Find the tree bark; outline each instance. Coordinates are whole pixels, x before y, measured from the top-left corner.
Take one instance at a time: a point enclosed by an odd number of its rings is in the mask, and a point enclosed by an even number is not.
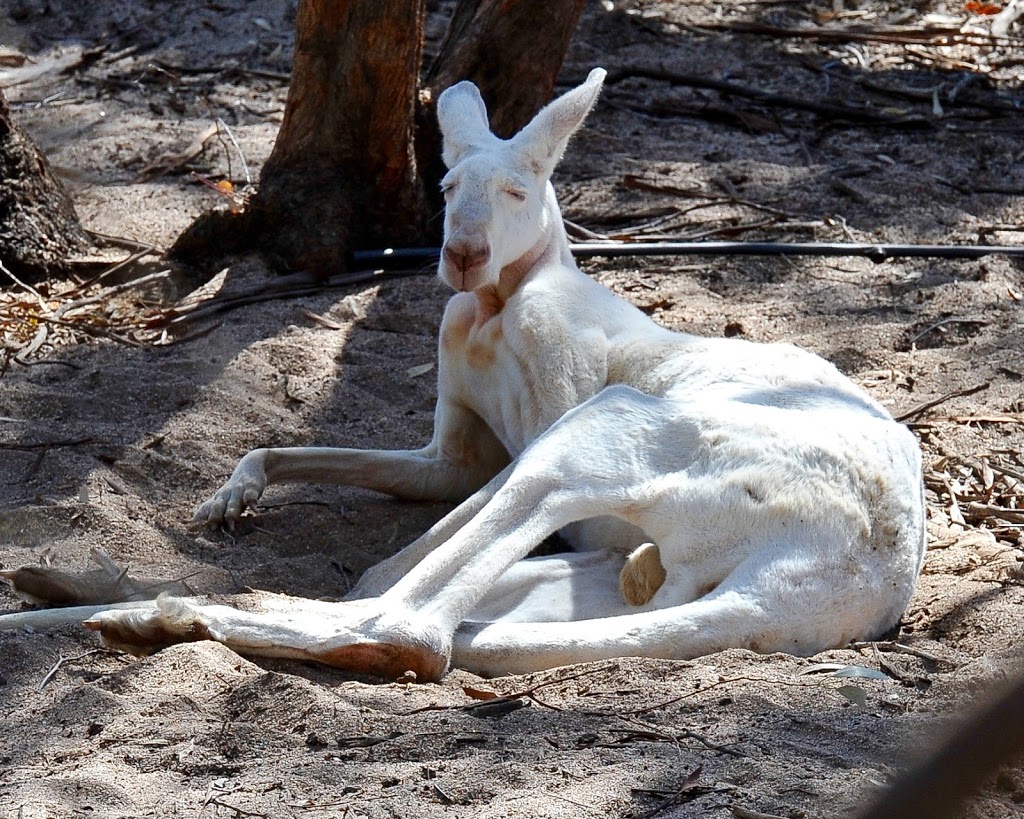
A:
[[[9,106],[0,90],[0,260],[10,272],[27,282],[35,282],[54,276],[66,275],[70,271],[69,257],[86,249],[90,243],[79,221],[70,198],[51,172],[43,155],[28,136],[12,121]],[[0,274],[0,286],[4,285],[4,277]]]
[[[298,8],[293,68],[283,122],[272,152],[261,174],[259,188],[244,213],[238,216],[219,212],[204,215],[177,240],[171,254],[194,263],[218,248],[223,254],[258,248],[283,270],[308,270],[321,279],[345,268],[349,250],[421,241],[425,236],[426,210],[412,148],[417,81],[422,55],[424,0],[300,0]]]
[[[293,72],[284,120],[272,154],[262,172],[260,188],[250,209],[258,231],[274,231],[272,251],[281,255],[294,267],[330,272],[345,265],[345,254],[356,247],[385,246],[422,238],[425,225],[423,202],[412,147],[414,106],[423,35],[424,7],[420,0],[305,0],[299,4]]]

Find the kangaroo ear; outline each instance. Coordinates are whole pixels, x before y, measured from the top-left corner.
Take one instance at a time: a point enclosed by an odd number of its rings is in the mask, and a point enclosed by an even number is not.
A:
[[[492,136],[489,125],[486,107],[478,88],[472,82],[462,81],[446,89],[440,96],[437,103],[437,115],[443,139],[442,159],[449,170],[464,156],[466,152]]]
[[[607,72],[601,68],[595,68],[590,73],[586,81],[581,85],[548,104],[535,117],[512,141],[538,172],[550,174],[561,157],[571,136],[580,126],[596,102]]]

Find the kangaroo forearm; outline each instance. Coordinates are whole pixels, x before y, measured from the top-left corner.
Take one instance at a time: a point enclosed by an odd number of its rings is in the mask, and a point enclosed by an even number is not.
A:
[[[476,470],[433,457],[420,450],[375,451],[311,447],[272,449],[264,450],[264,468],[268,484],[306,482],[337,484],[363,487],[410,499],[427,500],[461,500],[485,482],[489,475],[478,475]]]

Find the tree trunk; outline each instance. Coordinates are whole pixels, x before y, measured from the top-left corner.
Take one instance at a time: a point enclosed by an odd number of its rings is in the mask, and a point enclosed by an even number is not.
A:
[[[434,102],[442,90],[464,78],[476,82],[488,103],[496,133],[507,136],[521,128],[550,97],[569,40],[586,0],[460,0],[439,54],[419,91],[425,0],[299,0],[294,64],[283,123],[272,153],[261,174],[259,190],[241,217],[219,212],[203,216],[177,240],[171,253],[190,262],[257,247],[286,269],[308,270],[321,278],[344,269],[350,250],[419,244],[439,238],[441,222],[429,218],[443,207],[437,189],[444,172]]]
[[[250,208],[258,230],[273,235],[271,250],[284,258],[290,266],[329,273],[344,266],[346,253],[355,247],[379,247],[421,239],[425,225],[423,202],[412,147],[414,106],[423,35],[424,4],[418,0],[305,0],[299,4],[294,64],[285,116],[272,154],[262,172],[260,188]]]
[[[70,198],[50,171],[43,155],[27,135],[12,121],[8,104],[0,90],[0,260],[10,272],[27,282],[39,281],[53,276],[66,275],[69,271],[69,257],[86,249],[89,243]],[[0,274],[0,286],[6,283]]]

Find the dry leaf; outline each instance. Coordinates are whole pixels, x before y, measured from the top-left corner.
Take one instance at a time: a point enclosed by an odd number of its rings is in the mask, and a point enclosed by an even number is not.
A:
[[[837,692],[854,704],[862,708],[867,708],[867,692],[859,686],[845,685],[837,689]]]
[[[482,689],[477,689],[464,685],[463,690],[466,695],[476,700],[485,701],[497,698],[499,695],[495,692]]]
[[[18,51],[0,46],[0,68],[18,68],[25,64],[27,57]]]
[[[411,367],[407,369],[407,375],[409,378],[413,378],[421,376],[431,371],[434,367],[434,362],[428,362],[428,363]]]

